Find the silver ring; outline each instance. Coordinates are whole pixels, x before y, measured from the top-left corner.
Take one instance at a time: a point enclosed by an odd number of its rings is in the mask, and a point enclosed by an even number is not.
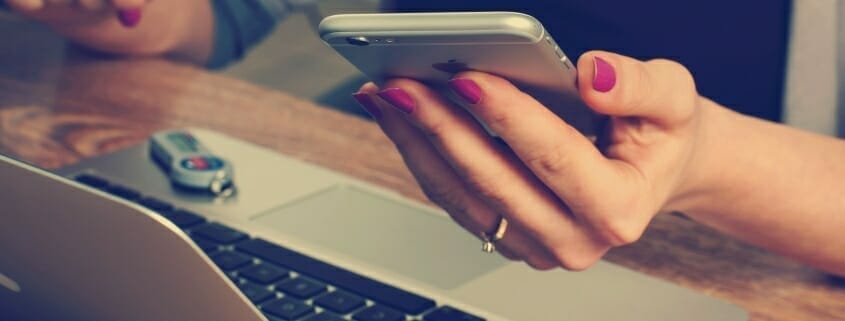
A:
[[[482,232],[481,237],[483,242],[482,246],[482,250],[486,253],[491,253],[495,251],[495,242],[503,239],[508,227],[508,221],[503,217],[501,217],[494,233],[490,233]]]

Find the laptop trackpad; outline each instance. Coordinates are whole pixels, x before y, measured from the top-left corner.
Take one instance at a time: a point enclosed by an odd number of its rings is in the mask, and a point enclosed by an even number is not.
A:
[[[252,221],[271,227],[280,232],[314,243],[319,246],[358,258],[362,261],[447,290],[460,286],[476,277],[505,265],[509,262],[497,255],[484,254],[480,249],[478,240],[463,230],[446,217],[353,187],[334,188],[266,212],[254,217]]]

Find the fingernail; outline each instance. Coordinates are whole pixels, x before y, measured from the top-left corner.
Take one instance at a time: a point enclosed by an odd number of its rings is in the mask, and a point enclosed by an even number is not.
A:
[[[616,83],[616,74],[613,66],[603,59],[595,55],[593,60],[594,64],[594,73],[593,88],[600,92],[607,92],[613,89]]]
[[[473,80],[466,78],[457,78],[449,81],[448,83],[451,88],[462,98],[469,104],[476,104],[480,102],[482,98],[482,91],[480,87]]]
[[[412,113],[416,107],[416,105],[412,97],[408,93],[403,90],[399,88],[389,88],[379,92],[377,95],[398,109],[406,113]]]
[[[369,94],[365,93],[356,93],[351,96],[361,105],[364,110],[368,112],[373,118],[377,120],[381,118],[382,115],[375,102]]]
[[[135,26],[141,21],[142,11],[139,7],[138,9],[120,10],[118,13],[118,18],[121,24],[126,27],[130,27],[130,28]]]

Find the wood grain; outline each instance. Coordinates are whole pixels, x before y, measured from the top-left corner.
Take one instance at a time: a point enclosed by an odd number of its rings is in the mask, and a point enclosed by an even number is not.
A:
[[[268,90],[191,67],[158,60],[115,60],[72,57],[50,70],[34,70],[25,77],[20,77],[20,67],[10,68],[0,65],[0,151],[51,169],[143,141],[150,133],[161,129],[192,126],[209,128],[265,146],[300,159],[319,164],[398,191],[412,198],[425,200],[390,143],[371,122],[322,108],[280,92]],[[656,218],[642,240],[633,245],[613,251],[607,259],[625,266],[740,305],[751,311],[753,320],[845,320],[845,283],[797,263],[734,240],[678,215],[664,215]]]

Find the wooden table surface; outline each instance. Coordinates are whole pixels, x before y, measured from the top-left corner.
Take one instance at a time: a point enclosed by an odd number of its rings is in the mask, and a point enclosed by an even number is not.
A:
[[[265,146],[294,157],[328,167],[398,191],[411,198],[425,200],[390,143],[372,122],[324,108],[294,97],[192,67],[159,60],[119,60],[76,55],[48,63],[30,61],[27,55],[0,54],[0,152],[48,168],[55,168],[140,142],[157,130],[190,126],[205,127]],[[657,217],[642,239],[634,245],[612,251],[606,259],[622,265],[737,304],[751,311],[751,320],[845,320],[845,283],[797,263],[736,241],[680,216],[664,215]]]

